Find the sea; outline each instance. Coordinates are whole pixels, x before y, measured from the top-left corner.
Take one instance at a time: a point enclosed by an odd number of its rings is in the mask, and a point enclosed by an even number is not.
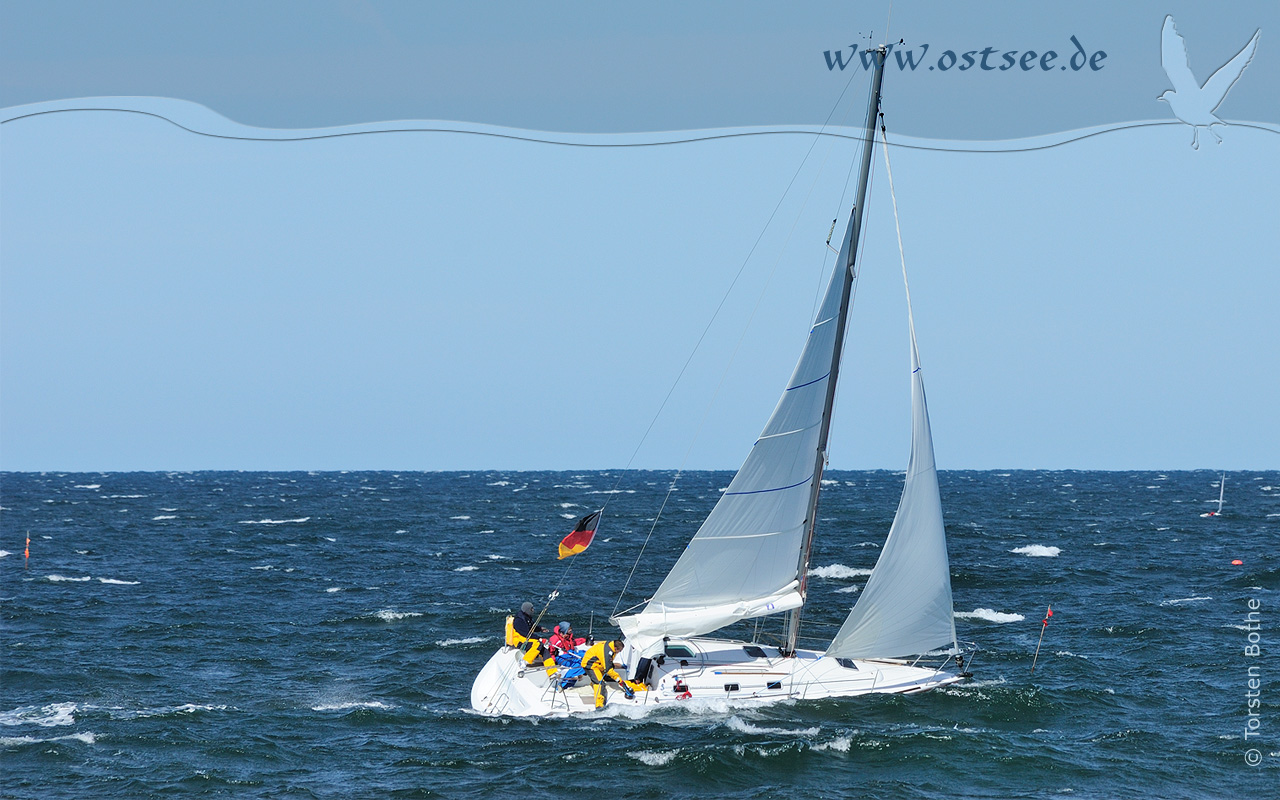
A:
[[[610,708],[589,717],[541,720],[483,717],[469,708],[471,681],[501,642],[504,619],[526,600],[598,638],[613,637],[610,614],[642,603],[656,588],[732,476],[728,472],[605,471],[523,472],[396,472],[3,473],[0,480],[0,795],[6,798],[135,798],[201,796],[248,798],[608,797],[1137,798],[1280,798],[1280,472],[1229,472],[1220,517],[1216,472],[950,471],[940,473],[959,638],[979,646],[969,682],[922,695],[787,702],[760,708],[707,697],[637,715]],[[892,520],[904,476],[890,471],[833,471],[824,482],[801,644],[822,648],[860,594]],[[576,559],[557,561],[557,544],[581,516],[605,508],[595,542]],[[779,627],[768,620],[731,633],[769,643]]]

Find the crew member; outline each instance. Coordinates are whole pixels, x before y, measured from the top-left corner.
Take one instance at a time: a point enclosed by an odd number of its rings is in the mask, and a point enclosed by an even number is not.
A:
[[[534,605],[526,600],[522,605],[519,613],[513,619],[514,632],[519,636],[521,640],[532,638],[545,638],[536,636],[537,633],[546,633],[546,629],[541,626],[535,625],[534,614]]]
[[[600,642],[590,647],[583,658],[582,665],[592,684],[596,709],[605,707],[607,696],[605,681],[623,682],[614,667],[614,655],[623,649],[622,641],[616,641]]]
[[[566,651],[573,650],[586,643],[586,638],[575,638],[569,621],[561,621],[554,629],[549,641],[550,649],[550,654],[553,658]]]
[[[522,605],[519,613],[509,618],[509,624],[507,632],[507,644],[520,649],[524,652],[525,663],[532,664],[536,662],[541,654],[542,644],[541,640],[546,638],[547,632],[545,628],[536,624],[533,616],[534,608],[533,603],[525,601]]]

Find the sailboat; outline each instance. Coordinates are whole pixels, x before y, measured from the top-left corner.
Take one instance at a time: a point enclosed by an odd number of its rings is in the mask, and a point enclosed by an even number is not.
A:
[[[1216,517],[1221,515],[1223,507],[1225,486],[1225,473],[1222,473],[1219,484],[1220,486],[1220,494],[1218,500],[1218,505],[1217,510],[1204,513],[1200,515],[1203,518]]]
[[[768,422],[732,481],[658,588],[638,612],[613,617],[625,647],[616,660],[631,666],[629,680],[641,691],[610,693],[607,705],[653,707],[702,700],[726,700],[735,705],[874,694],[916,694],[965,680],[965,655],[956,636],[945,532],[923,380],[907,292],[911,344],[912,444],[903,493],[882,552],[854,607],[824,651],[798,647],[831,419],[853,285],[877,119],[886,47],[871,49],[876,58],[856,198],[836,265],[799,360]],[[527,664],[519,647],[503,646],[477,675],[471,694],[472,708],[485,715],[560,716],[596,712],[592,689],[581,679],[573,686],[563,670]],[[773,645],[708,636],[734,623],[785,613],[785,637]]]

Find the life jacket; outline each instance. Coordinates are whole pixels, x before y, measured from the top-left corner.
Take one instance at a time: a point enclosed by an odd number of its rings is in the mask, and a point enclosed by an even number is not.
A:
[[[579,646],[586,643],[585,638],[579,638],[567,636],[561,630],[559,625],[555,626],[554,633],[550,640],[550,645],[554,651],[565,652],[574,650]]]

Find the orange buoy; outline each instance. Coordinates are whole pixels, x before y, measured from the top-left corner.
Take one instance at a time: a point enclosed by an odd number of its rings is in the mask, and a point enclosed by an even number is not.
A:
[[[1243,560],[1237,559],[1231,562],[1232,565],[1234,565],[1238,566],[1243,564]]]

